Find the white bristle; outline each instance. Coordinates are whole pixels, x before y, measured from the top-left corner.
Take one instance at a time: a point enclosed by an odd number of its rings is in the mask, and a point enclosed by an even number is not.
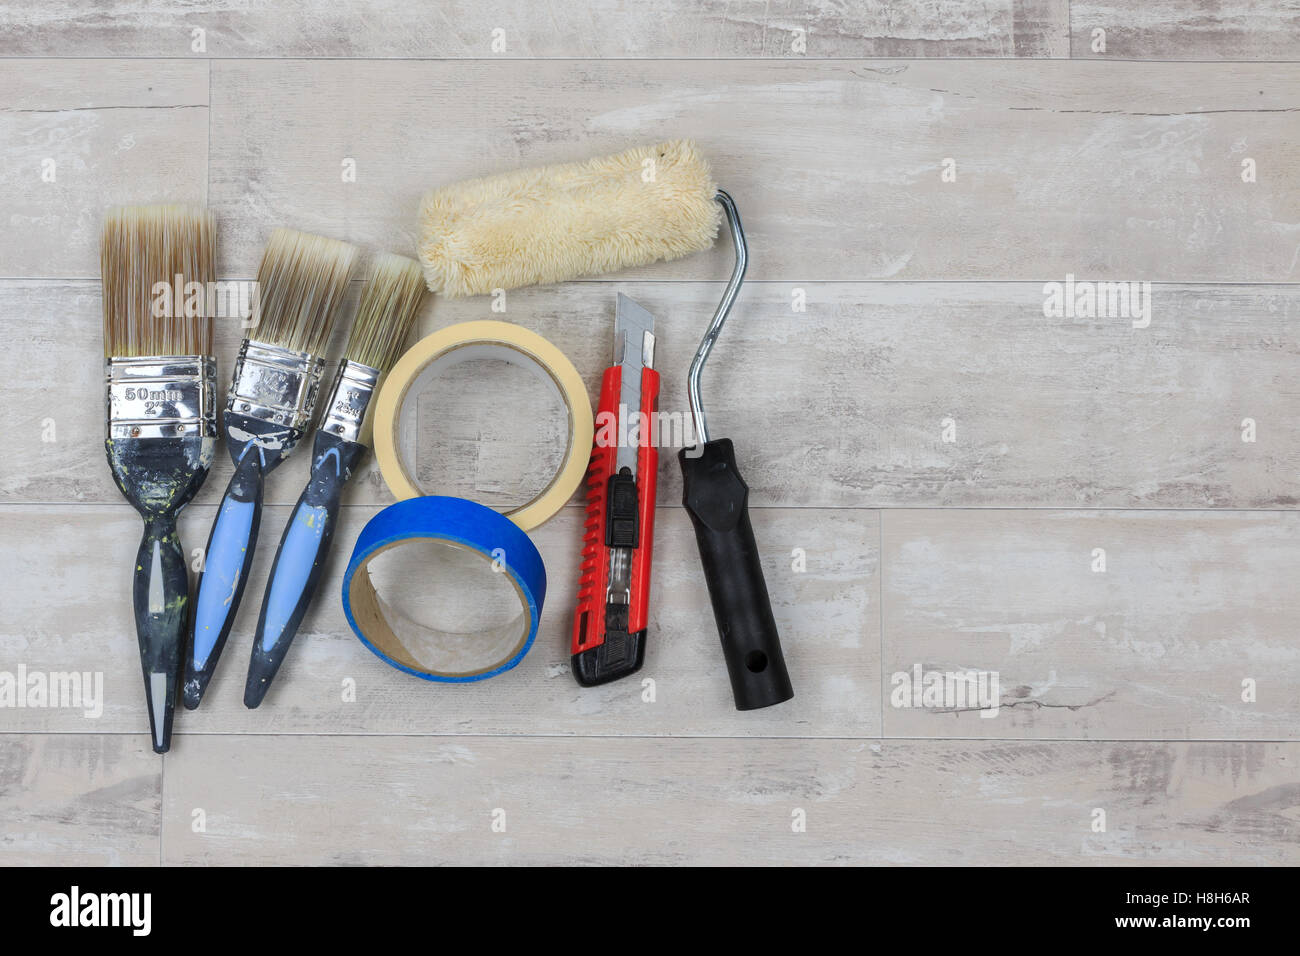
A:
[[[362,295],[345,354],[347,359],[384,372],[391,368],[408,336],[425,291],[422,272],[419,263],[406,257],[383,252],[374,261]]]
[[[212,316],[206,313],[206,290],[215,279],[215,221],[206,208],[181,205],[143,205],[111,208],[106,215],[101,236],[101,264],[104,353],[106,357],[208,355],[212,353]],[[202,307],[187,309],[188,283],[199,283],[204,291]],[[177,282],[183,295],[176,299]],[[165,301],[159,283],[167,289]]]
[[[326,347],[358,253],[357,248],[349,243],[278,227],[270,237],[258,271],[259,296],[258,325],[248,333],[248,338],[294,351],[320,354]]]

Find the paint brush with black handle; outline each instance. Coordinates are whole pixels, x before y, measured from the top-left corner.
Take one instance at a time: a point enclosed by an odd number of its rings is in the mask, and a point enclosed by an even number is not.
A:
[[[255,708],[261,704],[310,605],[336,528],[343,489],[372,442],[367,411],[382,376],[394,365],[412,327],[425,290],[421,265],[407,257],[386,253],[376,258],[364,288],[344,356],[322,409],[323,416],[314,439],[312,474],[286,525],[268,581],[252,649],[244,696],[245,706]]]
[[[269,240],[258,273],[258,322],[241,344],[224,413],[224,433],[235,470],[219,509],[210,535],[198,586],[183,685],[183,701],[190,710],[198,706],[229,634],[247,582],[258,534],[265,476],[287,458],[309,427],[325,364],[324,354],[359,250],[350,244],[292,230],[276,229]]]
[[[215,278],[215,225],[211,213],[200,207],[155,205],[119,207],[106,215],[101,242],[101,262],[106,390],[106,454],[116,484],[144,519],[145,526],[135,562],[133,594],[136,627],[154,752],[169,750],[189,607],[189,582],[185,553],[180,543],[176,523],[178,513],[192,499],[207,477],[217,441],[212,317],[207,311],[207,292]]]

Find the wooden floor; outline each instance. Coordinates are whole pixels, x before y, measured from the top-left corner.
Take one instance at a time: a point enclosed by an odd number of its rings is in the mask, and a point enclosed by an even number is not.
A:
[[[102,713],[67,707],[0,707],[0,863],[649,863],[1300,864],[1300,10],[1283,2],[944,0],[929,4],[664,0],[656,4],[304,0],[275,4],[31,2],[0,0],[0,396],[5,454],[0,465],[0,672],[102,674]],[[662,465],[647,677],[582,691],[568,672],[567,634],[575,595],[581,501],[534,533],[551,581],[538,643],[517,670],[477,686],[431,686],[384,667],[350,633],[337,599],[345,556],[362,524],[391,499],[372,464],[351,487],[328,581],[268,702],[254,713],[241,705],[245,664],[272,545],[263,546],[236,631],[202,709],[180,714],[172,753],[151,753],[127,587],[140,523],[115,490],[104,462],[97,234],[107,204],[159,200],[207,201],[219,217],[221,275],[251,278],[269,230],[282,224],[409,254],[420,193],[464,177],[586,157],[682,135],[696,138],[741,208],[752,245],[749,281],[705,376],[711,425],[736,443],[796,692],[792,703],[750,714],[733,710],[673,454]],[[627,292],[657,315],[665,410],[685,410],[685,369],[731,265],[725,240],[713,252],[600,280],[511,293],[504,317],[484,299],[428,302],[420,332],[473,318],[507,318],[547,335],[572,358],[594,394],[609,351],[614,293]],[[541,467],[527,393],[496,396],[518,414],[503,425],[481,399],[430,412],[433,481],[445,492],[506,504]],[[995,671],[1000,709],[897,706],[896,682],[915,671]],[[1052,281],[1150,282],[1150,316],[1046,314]],[[301,455],[270,479],[264,541],[274,543],[309,466]],[[181,523],[187,547],[201,547],[230,468],[223,460]],[[228,322],[217,331],[223,377],[242,333]]]

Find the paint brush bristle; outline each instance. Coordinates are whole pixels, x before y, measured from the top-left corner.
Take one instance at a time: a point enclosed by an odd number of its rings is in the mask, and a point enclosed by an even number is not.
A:
[[[265,251],[258,272],[260,321],[247,335],[249,339],[299,352],[319,354],[325,350],[358,253],[357,247],[345,242],[278,227],[272,234]]]
[[[422,269],[416,261],[389,252],[376,257],[364,288],[345,354],[346,359],[386,373],[394,364],[408,336],[425,291]]]
[[[207,290],[215,278],[215,224],[212,214],[203,207],[179,205],[144,205],[111,208],[105,217],[101,241],[104,355],[110,357],[212,355],[212,316],[206,313]],[[190,297],[186,288],[188,283],[200,283],[201,295]],[[178,275],[182,296],[179,300],[174,296]],[[159,290],[159,282],[169,290],[164,301]]]

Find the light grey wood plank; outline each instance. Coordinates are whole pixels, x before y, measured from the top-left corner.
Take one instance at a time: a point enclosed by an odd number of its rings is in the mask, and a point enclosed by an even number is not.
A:
[[[703,376],[704,397],[716,434],[734,439],[754,506],[846,507],[951,506],[1064,507],[1295,508],[1300,496],[1300,387],[1295,376],[1300,289],[1294,286],[1153,286],[1150,327],[1138,329],[1129,318],[1046,318],[1040,284],[750,283]],[[0,337],[18,347],[0,350],[0,400],[11,412],[4,427],[8,453],[0,471],[0,499],[9,502],[120,502],[99,450],[104,422],[96,378],[100,363],[98,287],[95,283],[4,282],[0,284]],[[684,374],[721,289],[721,283],[579,283],[509,294],[506,313],[491,313],[489,299],[430,300],[421,318],[422,334],[461,320],[491,318],[516,321],[547,336],[572,358],[596,400],[600,373],[609,360],[615,291],[623,290],[656,314],[663,411],[688,418]],[[458,397],[441,388],[419,452],[426,488],[501,505],[518,504],[520,487],[538,484],[551,457],[537,448],[535,431],[550,420],[545,412],[527,408],[519,380],[489,377],[494,389],[472,384]],[[268,480],[267,501],[290,505],[306,480],[310,455],[299,452]],[[347,502],[373,505],[391,500],[372,459],[349,487]],[[681,479],[673,448],[661,457],[660,503],[679,501]],[[218,322],[219,372],[225,382],[241,333],[233,321]],[[219,501],[231,468],[221,449],[199,503]],[[806,295],[806,312],[791,311],[796,288]],[[1256,442],[1242,441],[1245,419],[1254,421]],[[44,441],[48,418],[54,421],[56,441]],[[340,352],[345,329],[338,330],[333,355]]]
[[[1300,800],[1295,780],[1296,744],[1032,743],[663,739],[411,738],[221,737],[206,738],[168,758],[164,819],[164,862],[186,864],[332,863],[365,864],[487,863],[836,864],[1103,865],[1132,864],[1294,864],[1300,857],[1294,819]],[[791,831],[797,809],[806,814],[806,832]],[[1105,832],[1093,832],[1096,809],[1105,810]],[[195,810],[203,810],[206,830],[194,833]],[[492,831],[494,810],[505,823],[504,833]]]
[[[1175,281],[1282,281],[1296,278],[1295,224],[1300,217],[1300,188],[1289,174],[1294,121],[1290,113],[1300,65],[1143,64],[1042,63],[1026,61],[800,62],[781,60],[757,68],[746,62],[338,62],[226,61],[213,63],[212,201],[223,220],[222,268],[231,273],[251,272],[271,227],[286,224],[401,250],[414,248],[416,209],[423,191],[465,178],[613,152],[635,143],[685,136],[698,139],[722,186],[736,196],[751,239],[751,278],[796,281],[882,279],[1059,279],[1078,277]],[[628,275],[659,278],[714,278],[727,275],[729,249],[718,249]],[[1256,160],[1257,182],[1242,183],[1241,158]],[[343,160],[356,162],[356,182],[342,182]],[[956,181],[943,182],[946,159],[955,163]]]
[[[1078,58],[1135,58],[1173,60],[1300,60],[1300,10],[1294,4],[1255,0],[1230,0],[1226,3],[1203,0],[1156,0],[1139,4],[1116,3],[1103,0],[1075,0],[1070,4],[1071,56]],[[1094,35],[1095,30],[1104,30],[1104,50],[1094,48],[1101,38]]]
[[[1300,558],[1300,517],[1295,514],[1214,514],[1043,512],[931,510],[886,512],[883,531],[885,727],[889,736],[1294,739],[1300,728],[1300,594],[1293,583]],[[922,673],[997,672],[1000,694],[973,702],[953,696],[925,701],[909,695],[919,666]],[[1002,706],[988,718],[978,712],[996,698]],[[1243,701],[1248,680],[1254,699]]]
[[[423,189],[464,176],[617,149],[636,139],[695,133],[713,157],[720,179],[740,197],[754,244],[754,276],[772,278],[1044,278],[1067,273],[1159,279],[1265,279],[1290,277],[1296,268],[1287,243],[1296,202],[1291,182],[1273,172],[1285,168],[1284,97],[1291,66],[1250,66],[1251,76],[1200,64],[1176,84],[1150,66],[1127,64],[1101,82],[1082,66],[1011,77],[1009,63],[915,63],[859,70],[850,63],[772,63],[762,83],[744,63],[599,65],[543,64],[539,81],[552,92],[524,126],[503,113],[490,123],[452,119],[467,87],[479,90],[483,101],[509,103],[507,85],[534,67],[511,64],[453,64],[242,62],[216,64],[220,110],[214,145],[226,270],[252,272],[268,229],[285,221],[386,246],[409,248],[415,204]],[[100,61],[54,60],[47,63],[61,85],[15,77],[16,96],[2,120],[28,155],[12,167],[2,186],[23,218],[1,246],[7,276],[92,276],[101,207],[120,200],[201,198],[206,121],[203,64],[166,61],[97,67]],[[121,71],[150,99],[165,94],[170,103],[135,110],[98,96],[101,72],[112,90]],[[713,277],[726,270],[726,249],[655,268],[651,275]],[[1256,112],[1247,146],[1260,171],[1258,183],[1240,183],[1236,110],[1245,102]],[[1175,177],[1147,175],[1200,155],[1224,155],[1226,165]],[[949,242],[957,221],[976,223],[988,242]],[[790,139],[786,114],[794,103],[807,136]],[[39,181],[44,159],[58,162],[63,184]],[[958,182],[940,183],[940,165],[947,156],[958,162]],[[344,157],[358,159],[358,183],[339,181]],[[410,121],[422,112],[447,118],[426,127]],[[834,222],[852,223],[853,241],[844,241]],[[246,118],[244,105],[254,99],[268,107]],[[873,112],[870,128],[857,121],[864,106]],[[394,160],[427,154],[433,165]],[[1087,209],[1087,229],[1080,229],[1076,209]],[[364,127],[372,134],[357,143],[352,131]],[[814,166],[795,176],[802,155]],[[1134,83],[1150,94],[1137,102]]]
[[[0,5],[0,19],[6,23],[0,55],[125,56],[409,57],[428,58],[628,57],[1065,56],[1069,9],[1066,0],[941,0],[921,5],[846,4],[825,0],[706,0],[666,0],[653,6],[609,0],[592,0],[579,4],[520,4],[503,0],[480,2],[392,0],[376,3],[301,0],[291,3],[242,5],[210,2],[185,3],[149,0],[125,10],[85,2],[42,6],[8,0]],[[203,49],[195,51],[194,28],[205,30]]]
[[[755,713],[738,713],[734,706],[689,520],[675,502],[663,501],[657,515],[648,658],[638,677],[591,689],[580,688],[569,673],[569,647],[576,594],[582,514],[572,509],[531,534],[547,567],[548,587],[541,628],[532,651],[515,670],[485,682],[467,685],[432,684],[401,673],[380,662],[353,636],[341,609],[341,578],[356,536],[375,508],[347,508],[325,578],[280,676],[260,710],[248,711],[241,700],[264,584],[289,508],[268,508],[246,596],[218,670],[199,711],[177,713],[175,748],[203,747],[200,735],[220,732],[399,733],[681,734],[859,736],[879,733],[878,528],[876,513],[764,509],[752,515],[797,697],[787,704]],[[131,508],[122,506],[0,507],[0,545],[6,553],[27,553],[0,581],[6,616],[0,627],[0,671],[75,671],[103,674],[102,714],[89,716],[78,707],[0,709],[0,730],[144,733],[148,731],[128,585],[141,525]],[[468,576],[441,588],[417,562],[410,572],[439,605],[439,621],[460,619],[469,628],[508,606],[492,603],[497,577]],[[183,514],[180,533],[187,550],[204,546],[215,507],[194,505]],[[355,700],[344,700],[344,681],[355,684]],[[804,570],[795,570],[794,549],[802,549]],[[653,701],[646,700],[645,679],[653,680]]]
[[[0,60],[0,142],[5,143],[6,161],[0,172],[0,204],[6,211],[6,226],[0,244],[0,271],[7,277],[85,277],[98,275],[98,242],[104,208],[117,203],[174,201],[203,202],[207,186],[208,66],[204,62],[162,61]]]
[[[158,864],[160,816],[162,798],[161,759],[153,754],[145,738],[88,734],[48,735],[14,733],[7,728],[9,710],[0,712],[0,820],[0,864],[7,866],[145,866]]]

